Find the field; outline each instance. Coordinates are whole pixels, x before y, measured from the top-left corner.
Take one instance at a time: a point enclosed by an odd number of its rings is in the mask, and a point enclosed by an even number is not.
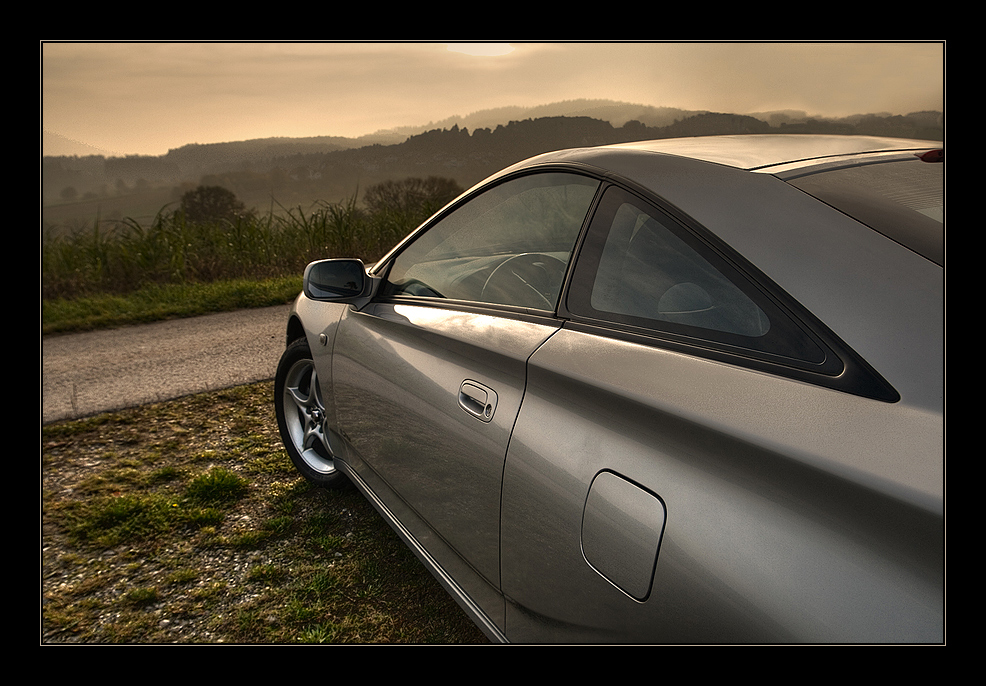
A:
[[[308,207],[272,207],[264,212],[245,208],[231,192],[219,187],[200,187],[186,194],[177,209],[170,205],[162,208],[152,220],[93,221],[91,225],[73,228],[63,225],[47,225],[42,232],[42,335],[285,303],[300,291],[302,271],[310,261],[333,257],[358,257],[370,265],[462,189],[448,179],[428,178],[381,184],[367,189],[360,204],[355,197],[339,203],[317,202]]]

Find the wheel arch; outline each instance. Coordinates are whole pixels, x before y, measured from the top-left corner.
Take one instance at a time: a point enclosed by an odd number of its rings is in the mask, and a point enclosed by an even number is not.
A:
[[[286,329],[286,335],[285,346],[290,345],[293,341],[306,336],[304,327],[300,319],[296,314],[292,314],[289,318]]]

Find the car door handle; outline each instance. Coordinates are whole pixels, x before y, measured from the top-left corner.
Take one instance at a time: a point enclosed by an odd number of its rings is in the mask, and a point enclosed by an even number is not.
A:
[[[466,379],[460,386],[458,397],[458,403],[465,411],[484,422],[490,422],[496,409],[497,399],[497,394],[490,388],[475,381]]]

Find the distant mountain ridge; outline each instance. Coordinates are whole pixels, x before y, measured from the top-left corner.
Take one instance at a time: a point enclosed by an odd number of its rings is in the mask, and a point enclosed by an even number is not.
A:
[[[269,206],[272,200],[290,207],[321,201],[337,202],[377,182],[412,177],[442,176],[468,187],[504,166],[536,154],[555,149],[687,136],[751,133],[821,133],[875,135],[943,141],[945,116],[940,112],[923,112],[904,115],[864,114],[838,119],[811,118],[801,112],[772,112],[749,115],[684,110],[598,100],[576,100],[529,108],[515,107],[486,110],[425,125],[378,132],[357,138],[322,136],[303,138],[276,137],[224,143],[184,145],[159,156],[131,155],[120,157],[90,154],[42,157],[42,192],[45,220],[57,204],[57,222],[67,221],[64,210],[105,217],[152,213],[187,189],[199,184],[225,186],[250,206]]]
[[[688,110],[598,99],[576,99],[529,107],[511,106],[481,110],[465,116],[454,115],[445,119],[427,124],[382,130],[354,138],[328,135],[309,137],[271,137],[238,141],[203,144],[193,143],[169,150],[164,157],[183,158],[235,158],[248,161],[297,154],[304,154],[356,148],[372,145],[398,145],[411,136],[435,129],[463,128],[473,130],[501,126],[513,121],[554,117],[587,117],[607,122],[617,129],[630,121],[636,121],[650,128],[668,127],[680,120],[711,112],[707,110]],[[67,138],[47,129],[43,129],[42,149],[56,152],[43,153],[43,157],[63,157],[96,155],[106,157],[143,157],[104,150]],[[750,116],[774,126],[796,124],[810,121],[840,121],[832,118],[810,117],[805,111],[785,110],[734,116]],[[877,115],[854,115],[854,117],[877,116],[890,117],[889,113]]]
[[[512,121],[550,117],[587,117],[608,122],[615,127],[622,127],[627,121],[638,121],[648,127],[665,127],[685,118],[710,112],[706,110],[689,110],[599,99],[576,99],[529,107],[510,106],[480,110],[465,116],[453,115],[442,120],[421,125],[395,127],[356,137],[346,137],[329,135],[309,137],[269,137],[239,141],[202,144],[190,143],[168,151],[165,155],[206,152],[223,154],[223,150],[248,157],[271,156],[304,152],[322,152],[375,145],[392,145],[401,143],[411,136],[435,129],[446,129],[455,126],[472,130],[505,125]],[[106,157],[131,157],[135,155],[106,150],[67,138],[47,129],[43,129],[42,151],[44,157],[100,155]],[[812,119],[825,122],[825,117],[810,117],[805,111],[786,110],[747,114],[773,125],[798,123]]]
[[[411,135],[433,128],[450,128],[455,125],[469,129],[492,128],[513,121],[551,117],[587,117],[609,122],[613,127],[621,127],[628,121],[638,121],[650,127],[668,126],[678,120],[704,112],[670,107],[659,107],[623,102],[598,99],[576,99],[529,107],[513,106],[482,110],[466,116],[454,116],[420,127],[402,127],[395,130]]]

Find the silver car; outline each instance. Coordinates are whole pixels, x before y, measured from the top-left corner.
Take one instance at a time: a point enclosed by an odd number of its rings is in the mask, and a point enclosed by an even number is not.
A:
[[[368,269],[357,259],[311,263],[287,326],[287,345],[277,372],[275,403],[284,444],[301,475],[327,488],[353,482],[492,640],[527,643],[715,643],[944,642],[944,307],[943,148],[927,141],[791,135],[694,138],[558,151],[515,164],[461,195]]]

